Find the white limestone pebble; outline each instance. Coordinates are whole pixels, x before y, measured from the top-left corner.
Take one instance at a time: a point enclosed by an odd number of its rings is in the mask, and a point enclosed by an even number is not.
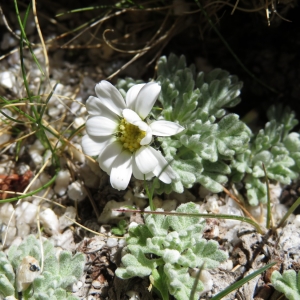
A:
[[[11,136],[9,133],[2,132],[0,135],[0,145],[2,145],[6,143],[10,140]]]
[[[12,72],[8,71],[5,71],[0,73],[0,84],[4,87],[8,89],[12,89],[15,85],[15,77]]]
[[[75,181],[68,186],[68,191],[67,193],[69,198],[75,201],[82,201],[87,195],[84,187],[80,181],[78,180],[76,181]]]
[[[16,236],[17,232],[17,230],[15,226],[11,226],[7,227],[6,225],[2,225],[0,229],[1,235],[2,245],[8,246],[12,245],[11,244],[14,240]],[[5,240],[5,244],[4,242]]]
[[[10,225],[13,226],[15,225],[15,218],[13,205],[10,203],[5,203],[1,205],[0,206],[0,224],[3,224],[8,225],[10,219]]]
[[[57,175],[57,177],[55,181],[55,184],[54,191],[60,196],[64,195],[66,192],[71,178],[69,170],[65,169],[66,170],[60,170]]]
[[[108,238],[107,241],[107,246],[110,248],[114,247],[118,245],[118,239],[114,238]]]
[[[44,150],[44,148],[41,142],[37,139],[34,143],[34,144],[29,147],[28,152],[31,157],[31,158],[36,166],[40,166],[38,165],[42,164],[43,160],[42,154]]]
[[[74,251],[75,247],[75,245],[73,231],[69,229],[60,234],[56,234],[51,237],[51,240],[54,241],[54,245],[57,247],[60,247],[65,250]]]
[[[73,126],[74,129],[77,129],[85,123],[85,119],[82,117],[76,117],[74,121],[72,126]]]
[[[81,145],[74,143],[75,144],[71,144],[68,148],[68,151],[73,160],[78,162],[83,163],[85,162],[85,155],[83,153]]]
[[[22,226],[22,224],[27,224],[32,225],[36,222],[37,210],[37,206],[27,201],[22,201],[16,208],[16,220],[18,225]]]
[[[204,293],[212,290],[213,285],[213,281],[212,276],[207,270],[201,270],[200,276],[199,280],[200,279],[204,285],[204,290],[201,292]]]
[[[125,246],[126,244],[126,240],[122,238],[123,239],[119,239],[118,244],[119,247],[121,248]]]
[[[219,196],[214,194],[214,195],[207,196],[206,199],[205,209],[210,212],[215,213],[219,213],[218,197]]]
[[[136,291],[131,290],[131,291],[126,292],[126,294],[129,298],[130,296],[129,300],[139,300],[141,299],[138,292]]]
[[[66,209],[65,213],[61,216],[59,218],[59,225],[60,231],[62,231],[66,228],[73,224],[73,221],[76,217],[76,211],[75,207],[71,206],[68,206]]]
[[[59,223],[58,218],[52,209],[48,208],[41,212],[40,213],[40,221],[44,228],[45,232],[49,234],[50,235],[55,235],[59,233]]]
[[[300,228],[300,215],[296,215],[295,219],[293,221],[294,225],[299,228]]]
[[[116,209],[120,209],[124,208],[128,206],[132,206],[133,205],[132,201],[128,201],[118,202],[114,200],[112,200],[107,202],[99,218],[98,217],[98,222],[102,224],[108,224],[113,221],[120,220],[130,216],[132,214],[130,213],[125,213],[114,210]]]
[[[27,224],[17,223],[17,232],[18,236],[23,238],[27,237],[30,233],[30,226]]]
[[[92,284],[93,288],[98,289],[102,288],[101,287],[101,283],[99,281],[95,280],[92,282]]]

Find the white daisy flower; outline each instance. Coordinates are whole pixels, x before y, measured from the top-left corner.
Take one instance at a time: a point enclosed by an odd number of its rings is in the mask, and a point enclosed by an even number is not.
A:
[[[176,174],[161,153],[150,146],[153,135],[160,136],[169,136],[174,135],[182,131],[183,127],[173,122],[162,120],[154,121],[149,124],[144,121],[150,112],[159,95],[161,88],[159,84],[152,82],[145,84],[138,84],[130,88],[127,93],[125,101],[118,90],[111,84],[106,81],[102,81],[96,85],[95,89],[97,97],[90,96],[86,102],[86,106],[89,116],[86,122],[86,129],[87,135],[83,136],[82,143],[83,151],[90,156],[98,156],[97,160],[101,168],[110,175],[111,186],[119,190],[127,189],[132,173],[135,178],[142,180],[145,178],[148,180],[155,176],[165,183],[169,183],[176,178]]]

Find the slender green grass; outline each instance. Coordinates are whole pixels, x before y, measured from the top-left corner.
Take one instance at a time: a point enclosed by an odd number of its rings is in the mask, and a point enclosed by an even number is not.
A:
[[[295,210],[300,204],[300,196],[295,202],[289,209],[282,219],[281,220],[277,226],[277,228],[279,228],[283,226],[285,222],[288,218]]]
[[[230,286],[226,288],[221,292],[212,298],[210,299],[213,300],[220,300],[233,291],[236,290],[248,282],[255,277],[262,273],[276,264],[276,262],[275,262],[268,264],[265,266],[254,272],[242,279],[236,282]]]
[[[20,27],[21,33],[21,37],[20,42],[23,43],[23,41],[25,42],[30,52],[35,63],[38,67],[43,76],[44,74],[44,73],[32,49],[31,44],[27,38],[25,31],[25,28],[29,12],[30,12],[31,4],[30,2],[27,8],[23,22],[22,22],[18,7],[17,0],[14,0],[15,10],[18,22]]]
[[[54,92],[56,85],[52,88],[50,93],[46,95],[45,101],[41,101],[43,100],[41,85],[38,88],[38,94],[34,95],[30,88],[30,76],[28,76],[31,70],[27,70],[25,64],[25,52],[27,48],[33,61],[32,68],[37,67],[41,74],[41,80],[43,83],[44,73],[40,64],[32,49],[32,45],[28,39],[25,30],[26,23],[27,23],[31,5],[29,4],[25,12],[25,15],[22,21],[19,11],[18,5],[16,0],[14,0],[16,14],[21,33],[21,37],[19,42],[20,62],[22,80],[27,96],[17,99],[9,100],[2,96],[0,96],[0,108],[6,108],[10,110],[13,114],[11,116],[1,109],[0,113],[5,117],[1,120],[7,125],[8,130],[17,135],[14,160],[18,161],[20,157],[20,152],[22,144],[26,143],[26,138],[34,134],[36,137],[42,144],[46,151],[48,148],[51,152],[52,158],[52,163],[54,166],[55,173],[49,181],[33,191],[27,192],[23,194],[5,190],[8,195],[13,196],[7,199],[1,200],[0,203],[12,202],[17,201],[36,194],[41,191],[51,186],[56,180],[57,174],[60,169],[60,160],[57,149],[57,141],[54,145],[48,136],[51,135],[64,145],[67,143],[66,139],[61,135],[63,134],[57,132],[44,120],[44,116],[47,110],[48,104]],[[24,126],[26,130],[21,130],[16,126]],[[76,131],[72,133],[76,135]],[[14,143],[14,140],[9,142]]]

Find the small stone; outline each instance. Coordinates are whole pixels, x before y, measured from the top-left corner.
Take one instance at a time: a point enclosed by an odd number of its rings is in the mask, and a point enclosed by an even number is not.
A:
[[[74,251],[75,247],[75,245],[73,233],[74,232],[69,229],[60,234],[58,233],[52,236],[51,238],[54,242],[55,246],[60,247],[61,247],[65,250]]]
[[[48,208],[41,212],[40,213],[40,221],[42,224],[44,228],[45,232],[51,235],[55,235],[59,233],[59,222],[57,217],[53,210],[49,208]]]
[[[65,169],[67,170],[61,170],[58,172],[56,180],[55,179],[55,184],[54,191],[60,196],[64,195],[66,193],[69,183],[71,177],[70,174],[69,170]]]
[[[129,298],[130,296],[129,300],[140,300],[140,297],[138,292],[134,291],[131,290],[131,291],[126,292],[126,294]]]
[[[300,215],[296,215],[295,220],[294,218],[293,223],[298,229],[300,226]]]
[[[111,248],[117,246],[118,244],[118,239],[114,238],[108,238],[107,241],[107,246]]]
[[[118,246],[121,248],[125,246],[126,244],[126,240],[124,239],[119,239]]]
[[[0,73],[0,84],[4,87],[10,89],[12,89],[15,85],[15,77],[12,72],[6,71]]]
[[[218,196],[216,195],[211,195],[207,197],[206,196],[206,201],[205,208],[208,212],[217,213],[219,213]]]
[[[79,117],[75,118],[75,119],[72,126],[73,126],[74,129],[77,129],[85,123],[85,119],[81,117]]]
[[[78,181],[74,181],[73,183],[68,186],[68,190],[67,195],[68,193],[69,198],[75,201],[82,201],[87,195],[85,189],[82,185],[80,181],[76,180]]]
[[[71,144],[68,148],[68,151],[73,160],[83,164],[85,161],[85,155],[83,153],[81,145],[74,143],[75,144]]]
[[[92,286],[96,289],[100,289],[101,287],[101,283],[99,281],[95,280],[92,282]]]
[[[71,206],[68,206],[66,209],[65,213],[61,216],[59,218],[59,227],[62,232],[65,228],[66,228],[72,225],[73,223],[73,221],[71,220],[69,219],[73,219],[74,220],[76,217],[76,211],[75,207]]]
[[[164,200],[163,203],[162,207],[164,210],[165,211],[170,211],[175,210],[177,205],[177,201],[175,200]]]
[[[30,233],[30,226],[27,224],[22,223],[18,222],[17,226],[18,236],[22,237],[23,238],[27,237]]]
[[[2,145],[6,143],[10,140],[11,136],[10,134],[3,132],[0,134],[0,145]]]
[[[2,46],[0,46],[2,50],[6,50],[15,46],[18,44],[18,40],[9,32],[5,32],[7,33],[3,34],[1,45]]]
[[[0,205],[0,224],[3,223],[7,226],[10,220],[10,225],[13,226],[15,225],[15,218],[13,205],[10,203],[2,203],[4,204]]]
[[[206,270],[201,270],[200,276],[199,280],[200,279],[204,285],[204,290],[202,292],[204,293],[211,290],[213,286],[213,284],[212,275]]]
[[[132,201],[116,202],[118,201],[112,200],[107,202],[99,218],[98,217],[98,222],[102,224],[107,224],[112,221],[117,221],[125,218],[130,216],[132,214],[130,213],[125,213],[114,210],[117,209],[121,209],[133,205]]]
[[[22,201],[16,208],[16,220],[17,224],[27,224],[32,225],[36,222],[37,210],[37,206],[29,202],[26,201]]]
[[[17,230],[15,226],[10,226],[8,227],[4,225],[2,225],[2,228],[0,228],[1,235],[2,245],[8,246],[12,245],[11,244],[14,240],[16,236]]]
[[[220,269],[228,271],[231,271],[233,267],[233,261],[231,259],[227,259],[226,261],[221,263],[218,267]]]

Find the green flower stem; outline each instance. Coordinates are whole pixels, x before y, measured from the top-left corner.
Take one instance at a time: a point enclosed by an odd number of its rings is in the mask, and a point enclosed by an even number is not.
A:
[[[154,186],[152,185],[151,191],[149,188],[148,183],[147,185],[145,178],[144,180],[144,187],[146,191],[147,195],[149,199],[149,205],[151,210],[155,211],[155,209],[156,209],[154,204],[153,202]]]

